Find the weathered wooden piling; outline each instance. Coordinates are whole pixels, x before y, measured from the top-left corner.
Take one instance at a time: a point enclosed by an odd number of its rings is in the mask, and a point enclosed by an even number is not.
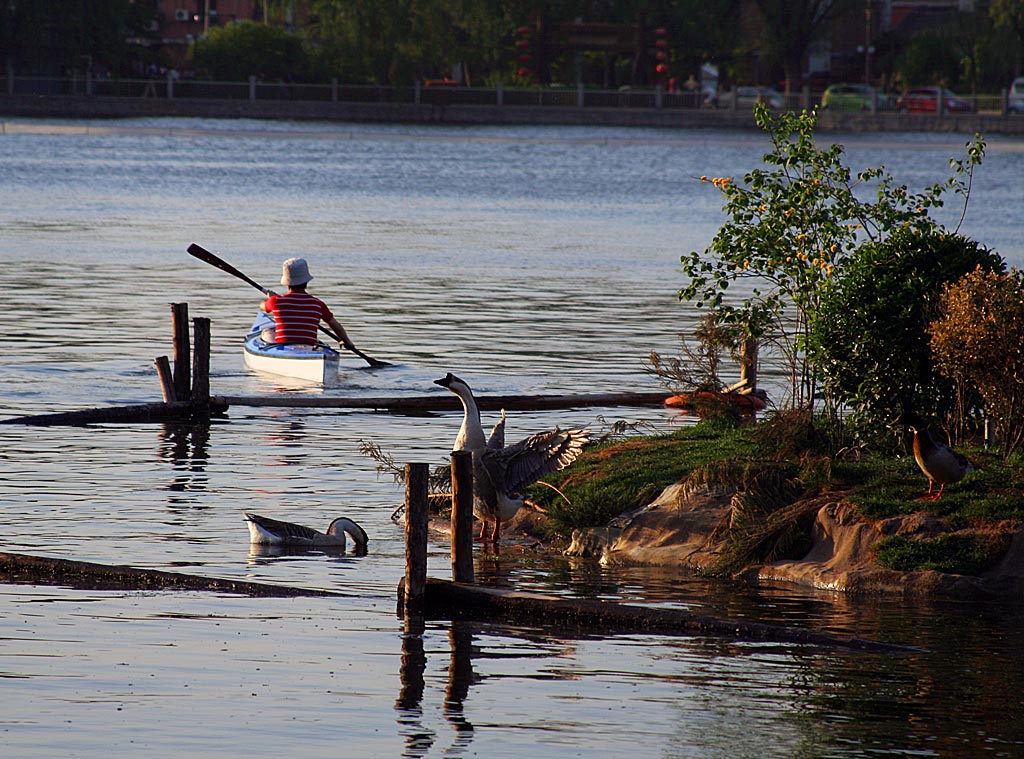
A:
[[[452,486],[451,532],[452,536],[451,553],[452,573],[454,582],[474,583],[473,550],[473,467],[471,451],[456,451],[451,454]]]
[[[191,358],[189,334],[188,303],[171,303],[173,334],[174,358],[174,383],[177,401],[190,401],[191,393]]]
[[[405,524],[406,564],[404,604],[404,616],[422,615],[427,569],[427,541],[429,465],[424,463],[409,463],[405,468],[406,493]]]
[[[202,417],[208,417],[210,412],[210,377],[211,323],[209,318],[196,316],[193,320],[194,342],[193,365],[193,376],[191,394],[191,400],[195,408],[196,415]]]
[[[177,401],[177,396],[169,360],[167,356],[163,355],[155,358],[154,363],[157,369],[162,391],[163,398],[165,403],[172,403]]]
[[[196,349],[192,351],[187,322],[188,307],[186,303],[171,304],[174,332],[174,365],[171,369],[167,356],[155,357],[154,362],[161,385],[163,403],[136,404],[122,407],[85,409],[81,411],[27,416],[0,420],[0,424],[23,424],[39,426],[82,425],[97,423],[121,423],[173,421],[208,421],[213,414],[224,414],[229,405],[221,399],[212,397],[210,391],[210,359],[211,327],[210,318],[196,317],[193,321]]]

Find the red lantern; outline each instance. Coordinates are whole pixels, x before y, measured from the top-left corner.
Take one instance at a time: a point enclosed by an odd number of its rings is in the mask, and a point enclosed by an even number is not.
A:
[[[663,78],[667,75],[669,70],[668,63],[669,58],[667,36],[667,29],[663,27],[654,28],[654,46],[653,57],[656,62],[655,71],[659,78]]]
[[[516,71],[517,75],[525,79],[531,78],[534,74],[532,66],[533,59],[532,50],[533,44],[531,39],[533,32],[530,26],[523,26],[517,27],[516,32],[515,46],[517,54],[515,59],[519,65]]]

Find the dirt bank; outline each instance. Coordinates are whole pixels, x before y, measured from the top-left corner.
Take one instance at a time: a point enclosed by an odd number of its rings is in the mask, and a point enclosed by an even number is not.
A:
[[[874,561],[872,547],[882,538],[896,534],[929,538],[948,529],[940,518],[917,514],[872,522],[862,519],[838,492],[800,502],[813,517],[810,550],[801,558],[748,567],[739,575],[752,580],[785,581],[816,588],[851,593],[889,593],[967,597],[1024,593],[1024,538],[1018,529],[1013,535],[1008,552],[995,568],[978,578],[932,571],[902,572],[882,568]],[[730,517],[732,494],[715,494],[703,489],[688,490],[684,483],[668,487],[651,505],[619,517],[606,527],[576,531],[566,555],[596,558],[604,564],[677,566],[696,571],[706,570],[720,557],[724,543],[724,529]]]

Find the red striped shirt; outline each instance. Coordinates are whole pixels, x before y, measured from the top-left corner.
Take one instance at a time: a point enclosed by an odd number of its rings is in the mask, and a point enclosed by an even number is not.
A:
[[[333,318],[332,312],[322,301],[304,292],[290,292],[285,294],[271,296],[265,303],[265,309],[272,314],[276,322],[276,342],[281,343],[297,342],[302,343],[317,343],[317,328],[321,320],[326,322]]]

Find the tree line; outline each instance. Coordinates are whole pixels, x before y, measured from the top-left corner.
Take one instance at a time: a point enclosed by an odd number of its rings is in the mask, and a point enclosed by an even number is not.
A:
[[[0,60],[7,71],[49,76],[95,67],[112,76],[140,75],[149,65],[178,68],[212,80],[243,80],[250,76],[299,82],[330,82],[405,85],[429,79],[455,79],[466,85],[523,85],[582,84],[599,87],[646,86],[698,76],[702,63],[715,64],[724,83],[781,85],[794,92],[804,85],[809,51],[845,27],[858,42],[864,37],[865,0],[564,0],[541,3],[529,0],[272,0],[257,3],[257,19],[211,27],[188,47],[160,45],[161,20],[155,0],[8,0],[0,5]],[[909,37],[892,32],[871,31],[875,54],[869,78],[885,88],[942,83],[965,92],[999,91],[1024,67],[1024,0],[995,0],[976,12],[950,12],[945,20]],[[833,61],[832,80],[858,80],[865,74],[863,58]],[[572,34],[573,25],[588,26],[590,43]]]

